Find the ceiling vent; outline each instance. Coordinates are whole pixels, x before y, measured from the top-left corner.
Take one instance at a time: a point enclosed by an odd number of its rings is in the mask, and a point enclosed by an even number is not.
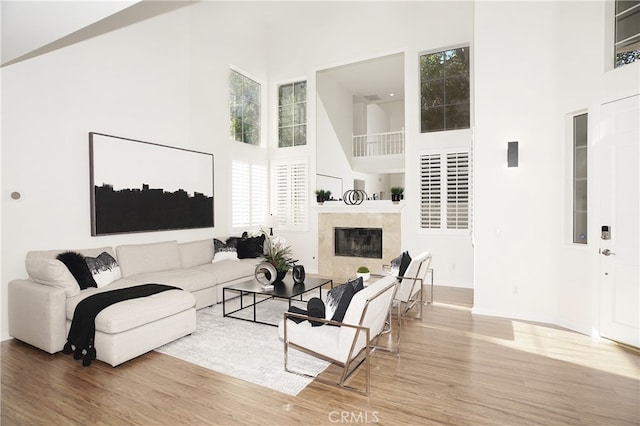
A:
[[[366,95],[362,97],[368,101],[371,102],[382,100],[381,99],[378,95]]]

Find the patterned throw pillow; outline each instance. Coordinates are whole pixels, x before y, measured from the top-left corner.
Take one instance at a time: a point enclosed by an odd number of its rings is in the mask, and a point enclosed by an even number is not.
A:
[[[234,237],[227,239],[227,242],[224,242],[216,238],[213,239],[214,245],[214,258],[212,263],[223,260],[237,260],[238,258],[236,245],[237,241]]]
[[[390,262],[390,266],[393,274],[394,274],[400,277],[404,276],[409,265],[411,261],[411,258],[408,251],[404,251],[401,255],[394,259]],[[399,278],[400,283],[402,280],[402,278]]]
[[[347,282],[328,291],[326,301],[325,318],[340,322],[342,321],[351,300],[356,293],[364,288],[362,277],[358,277]]]
[[[106,252],[102,252],[97,258],[85,256],[84,259],[89,269],[98,288],[100,288],[110,284],[116,280],[121,278],[121,271],[116,259]]]

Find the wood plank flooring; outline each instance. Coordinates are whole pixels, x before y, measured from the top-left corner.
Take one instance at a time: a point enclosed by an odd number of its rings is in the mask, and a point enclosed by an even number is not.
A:
[[[638,354],[605,340],[598,340],[553,326],[470,314],[471,290],[435,287],[435,304],[425,306],[423,320],[406,320],[402,329],[402,344],[400,357],[378,351],[372,357],[372,389],[370,398],[338,388],[315,382],[293,397],[220,374],[156,352],[151,352],[115,368],[98,361],[84,369],[71,356],[60,354],[51,355],[15,340],[1,342],[1,425],[249,425],[328,424],[435,425],[640,425],[640,358]],[[352,379],[356,385],[363,380],[359,371]],[[337,371],[331,366],[323,375],[333,376]]]

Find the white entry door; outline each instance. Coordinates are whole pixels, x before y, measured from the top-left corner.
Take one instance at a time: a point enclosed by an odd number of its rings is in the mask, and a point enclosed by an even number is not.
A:
[[[600,187],[600,227],[608,227],[610,239],[601,239],[602,235],[598,235],[600,246],[600,336],[640,348],[640,280],[639,276],[640,252],[640,141],[640,97],[638,95],[602,105],[601,113],[599,145],[601,178]]]

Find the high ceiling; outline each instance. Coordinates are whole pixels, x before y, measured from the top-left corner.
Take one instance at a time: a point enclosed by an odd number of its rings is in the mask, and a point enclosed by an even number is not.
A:
[[[193,1],[114,0],[108,1],[50,1],[2,0],[0,9],[1,19],[1,66],[5,66],[35,57],[135,23],[152,17],[193,3]],[[358,100],[369,102],[384,102],[392,100],[402,100],[404,96],[404,58],[402,54],[395,54],[320,71],[336,80]]]
[[[2,0],[0,4],[1,24],[1,64],[5,66],[65,47],[98,35],[115,30],[192,3],[188,1],[121,0],[113,1],[46,1]]]

